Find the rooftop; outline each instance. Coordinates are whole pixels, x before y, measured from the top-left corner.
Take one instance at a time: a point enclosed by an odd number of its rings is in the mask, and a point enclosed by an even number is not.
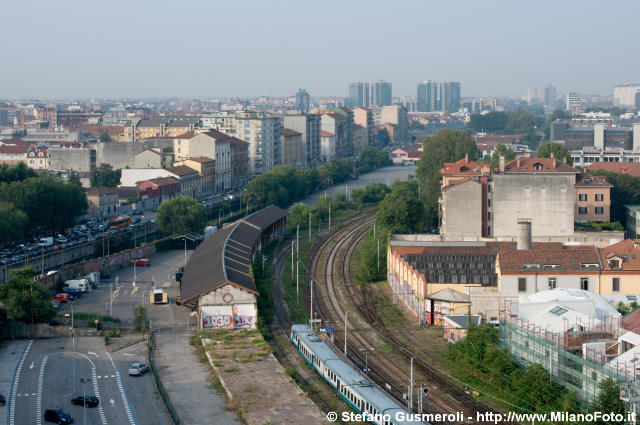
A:
[[[519,157],[505,164],[505,173],[578,173],[575,169],[563,162],[555,158],[521,158]]]
[[[576,181],[575,186],[586,187],[607,187],[611,188],[613,186],[607,182],[605,176],[594,176],[590,174],[584,173],[580,173],[576,175]]]
[[[469,159],[468,154],[465,157],[455,162],[444,162],[443,167],[441,170],[442,175],[478,175],[478,176],[482,174],[482,166],[477,162]]]
[[[284,127],[280,129],[280,134],[286,136],[295,136],[302,135],[302,133],[300,133],[294,130],[286,128],[284,128]]]
[[[604,170],[616,173],[632,175],[634,177],[640,177],[640,162],[597,162],[588,166],[587,169],[590,171]]]

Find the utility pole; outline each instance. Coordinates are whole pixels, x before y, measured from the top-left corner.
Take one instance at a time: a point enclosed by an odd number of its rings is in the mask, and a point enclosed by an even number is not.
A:
[[[184,244],[184,266],[186,266],[187,258],[187,243],[186,238],[183,238]]]
[[[296,256],[300,257],[299,256],[299,225],[297,225],[296,234]]]
[[[379,273],[380,259],[380,248],[379,239],[376,239],[377,243],[377,270]]]
[[[311,279],[310,286],[310,323],[312,330],[313,328],[313,283],[314,283],[313,279]]]
[[[347,342],[348,322],[348,313],[345,309],[345,325],[344,344],[344,357],[346,363],[347,361]]]
[[[309,218],[308,235],[309,235],[308,238],[309,244],[311,241],[311,211],[309,211]]]
[[[293,275],[294,257],[294,245],[292,241],[291,248],[291,276],[293,279]]]
[[[221,225],[221,209],[219,209],[218,212],[219,212],[218,227],[219,229]]]
[[[298,306],[299,298],[299,259],[296,263],[296,303]]]
[[[44,246],[43,244],[41,251],[41,275],[44,276]]]
[[[414,383],[413,376],[413,363],[414,357],[411,357],[410,368],[410,381],[408,395],[408,408],[409,412],[413,412],[413,387]]]

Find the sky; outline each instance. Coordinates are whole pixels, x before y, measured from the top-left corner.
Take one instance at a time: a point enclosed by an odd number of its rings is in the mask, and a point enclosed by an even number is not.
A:
[[[529,87],[557,86],[558,92],[574,91],[583,94],[611,94],[615,84],[640,83],[640,44],[637,31],[640,1],[626,0],[607,2],[587,0],[486,0],[430,1],[332,0],[314,1],[254,0],[232,1],[210,0],[112,0],[99,2],[83,0],[36,0],[4,2],[0,27],[0,98],[79,98],[150,97],[213,98],[293,95],[298,88],[306,88],[312,96],[347,96],[349,82],[384,79],[393,83],[393,96],[415,96],[416,83],[425,79],[461,81],[463,96],[523,96]]]

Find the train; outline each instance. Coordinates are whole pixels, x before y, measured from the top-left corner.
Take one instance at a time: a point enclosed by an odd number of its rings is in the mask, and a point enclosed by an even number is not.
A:
[[[359,414],[365,415],[365,421],[380,425],[428,425],[424,422],[415,420],[415,417],[389,395],[383,391],[343,361],[307,324],[294,324],[291,328],[290,340],[304,360],[328,383],[345,402]]]

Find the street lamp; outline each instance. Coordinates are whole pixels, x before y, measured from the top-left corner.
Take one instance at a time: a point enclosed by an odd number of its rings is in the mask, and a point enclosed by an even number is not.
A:
[[[86,425],[86,384],[93,382],[89,379],[80,378],[80,381],[83,385],[83,425]]]

